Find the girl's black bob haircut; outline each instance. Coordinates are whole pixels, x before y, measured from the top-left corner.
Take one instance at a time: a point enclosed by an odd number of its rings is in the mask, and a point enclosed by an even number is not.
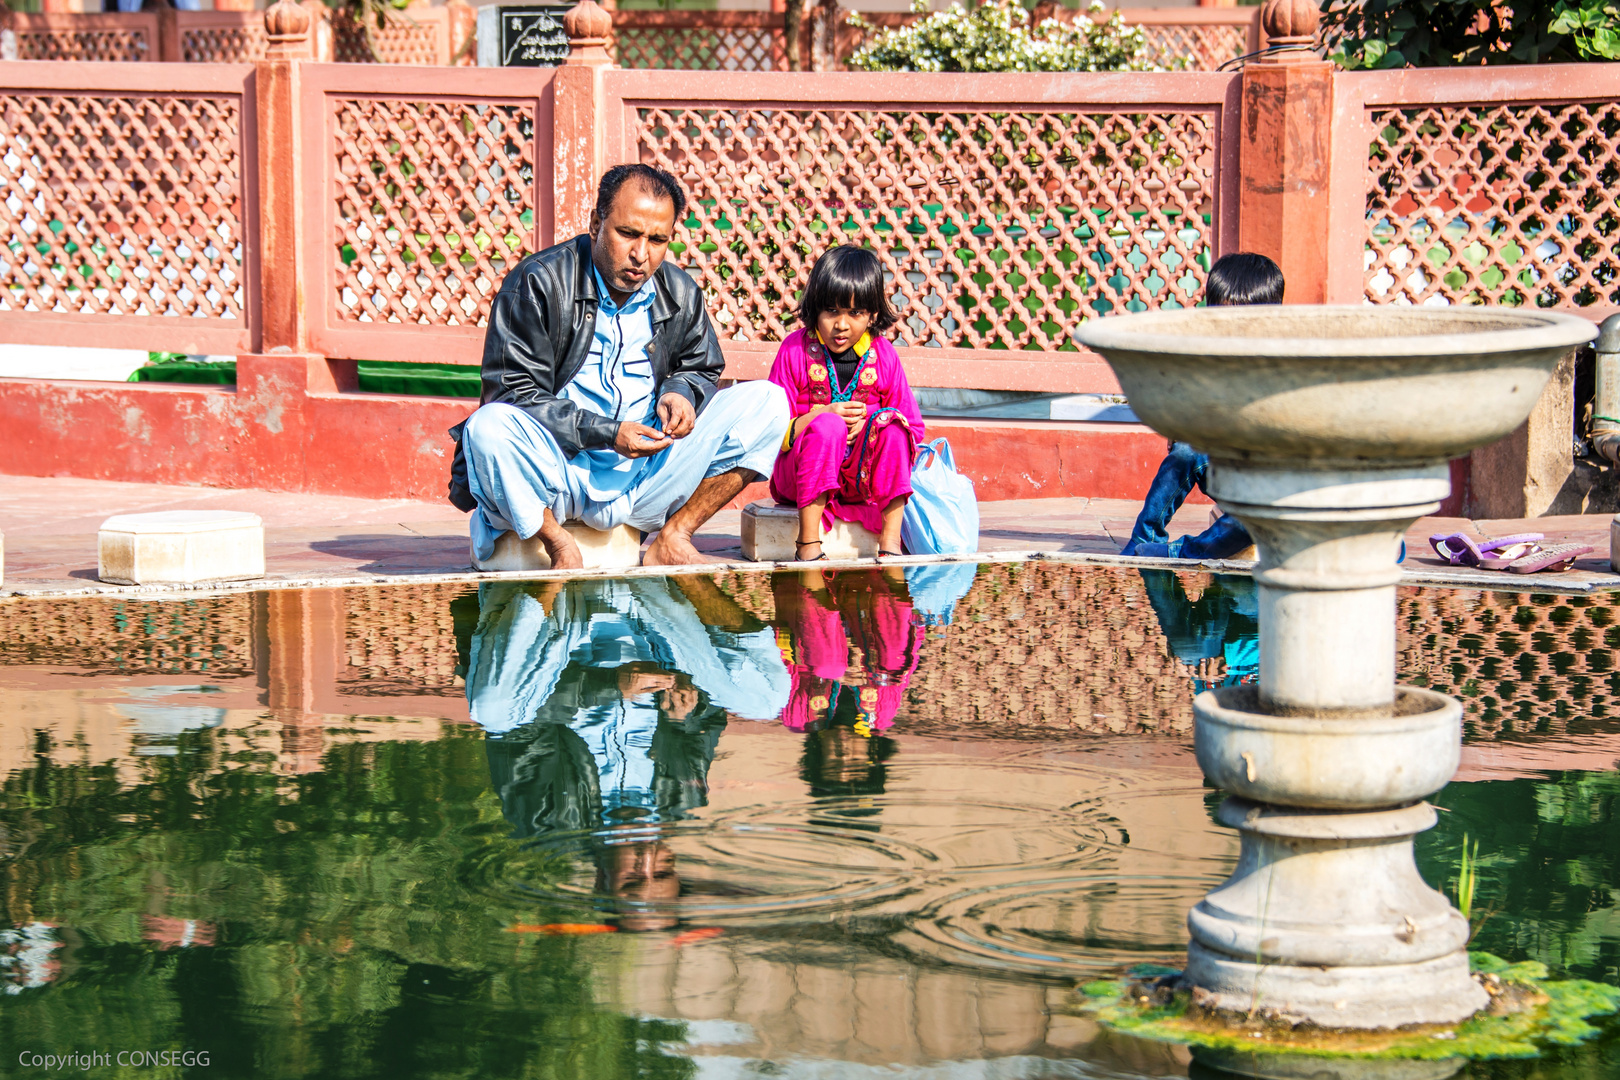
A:
[[[877,255],[868,249],[852,245],[841,245],[826,252],[818,258],[812,269],[800,303],[798,317],[803,326],[813,331],[822,312],[847,307],[873,314],[869,330],[873,334],[885,332],[899,321],[885,292],[883,266]]]

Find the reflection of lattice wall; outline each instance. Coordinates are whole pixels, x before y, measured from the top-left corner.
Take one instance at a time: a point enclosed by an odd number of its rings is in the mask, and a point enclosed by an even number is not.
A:
[[[1620,228],[1620,104],[1597,102],[1562,105],[1446,106],[1374,110],[1369,118],[1377,133],[1368,160],[1366,297],[1373,302],[1490,304],[1550,307],[1620,307],[1620,263],[1613,252]]]
[[[197,317],[244,321],[240,101],[234,97],[39,95],[14,94],[0,100],[0,238],[10,249],[0,266],[0,310]]]
[[[1465,706],[1465,733],[1470,737],[1502,737],[1533,732],[1566,732],[1613,725],[1620,712],[1620,674],[1613,659],[1620,646],[1620,598],[1613,594],[1586,596],[1416,589],[1403,591],[1400,612],[1400,663],[1402,680],[1458,696]]]
[[[908,731],[946,735],[954,731],[1002,738],[1058,732],[1130,732],[1191,733],[1190,672],[1171,656],[1136,571],[1088,568],[1080,574],[1067,567],[1033,564],[991,564],[983,568],[948,630],[930,632],[924,659],[913,680],[902,725]]]
[[[1057,730],[1190,732],[1193,672],[1173,658],[1135,572],[1090,568],[1080,571],[1036,563],[983,566],[949,629],[932,631],[903,716],[907,730],[1016,733]],[[1399,592],[1400,680],[1461,697],[1469,739],[1536,731],[1566,731],[1613,722],[1620,711],[1620,672],[1613,659],[1620,646],[1620,597],[1571,597],[1408,587]],[[725,591],[762,618],[771,619],[774,610],[767,578],[753,574],[722,579]],[[1189,591],[1196,594],[1209,579],[1204,575],[1182,575]]]
[[[459,696],[462,679],[456,675],[457,653],[450,603],[468,591],[466,585],[426,585],[372,589],[343,589],[344,631],[344,662],[338,677],[340,692],[347,695],[410,695]]]
[[[906,732],[1001,738],[1048,737],[1055,733],[1149,731],[1186,734],[1192,729],[1190,671],[1171,656],[1136,571],[1089,568],[1079,572],[1064,566],[1028,563],[983,565],[966,597],[957,604],[951,626],[931,629],[896,726]],[[724,591],[762,619],[775,618],[769,579],[761,575],[726,575],[720,579]],[[863,666],[859,650],[852,646],[852,675]],[[1183,578],[1194,587],[1207,575]]]
[[[779,341],[792,327],[788,316],[815,255],[837,240],[868,245],[885,259],[902,319],[896,333],[903,344],[976,348],[1075,349],[1070,335],[1080,316],[1196,303],[1210,251],[1217,135],[1213,111],[1081,114],[778,109],[724,106],[705,110],[640,108],[635,136],[641,161],[669,168],[687,184],[693,211],[677,230],[678,259],[703,285],[722,337],[740,341]]]
[[[74,60],[108,62],[150,61],[156,59],[155,44],[142,29],[20,29],[15,32],[18,60]]]
[[[253,621],[254,597],[247,594],[160,603],[109,599],[83,599],[70,602],[21,600],[0,604],[0,665],[46,665],[68,669],[69,673],[169,674],[185,673],[222,678],[253,677],[255,670]]]
[[[264,59],[268,41],[262,22],[242,26],[188,27],[182,30],[182,58],[187,62],[234,63],[253,62]]]
[[[338,316],[346,321],[485,326],[492,298],[508,268],[534,247],[534,106],[386,99],[335,100],[337,140],[332,196],[337,212],[333,217]]]

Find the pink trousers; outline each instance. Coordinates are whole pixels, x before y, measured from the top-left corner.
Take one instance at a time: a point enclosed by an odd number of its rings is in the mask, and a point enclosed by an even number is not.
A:
[[[905,430],[895,423],[881,428],[876,435],[871,480],[874,497],[873,503],[846,504],[838,496],[840,467],[849,448],[846,423],[835,414],[825,413],[815,418],[797,437],[788,451],[778,455],[771,479],[771,493],[780,505],[803,506],[830,492],[834,494],[823,517],[823,528],[830,527],[833,520],[852,521],[874,532],[881,532],[883,508],[896,498],[911,495],[911,443]]]

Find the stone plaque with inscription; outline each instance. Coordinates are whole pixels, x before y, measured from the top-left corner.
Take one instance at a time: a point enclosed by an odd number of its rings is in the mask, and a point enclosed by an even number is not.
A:
[[[480,8],[478,15],[478,66],[523,66],[531,67],[558,66],[569,56],[569,40],[562,21],[571,4],[500,6]]]

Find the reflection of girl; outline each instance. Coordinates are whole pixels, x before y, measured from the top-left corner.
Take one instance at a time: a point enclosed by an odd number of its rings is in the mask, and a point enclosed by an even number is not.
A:
[[[926,431],[895,348],[881,335],[898,321],[885,294],[883,264],[870,250],[847,245],[828,250],[814,264],[798,311],[802,326],[782,343],[768,378],[786,390],[793,419],[771,477],[771,492],[779,503],[800,508],[798,558],[807,562],[824,558],[820,545],[824,529],[834,519],[853,521],[878,534],[880,555],[901,555],[901,521],[909,494],[913,450]]]
[[[807,734],[800,760],[800,774],[813,798],[876,795],[884,793],[886,778],[886,762],[898,749],[895,741],[883,735],[862,734],[856,723],[852,723],[853,713],[838,709],[827,725]],[[862,816],[857,808],[850,816]]]
[[[865,736],[890,727],[904,700],[910,677],[920,660],[924,631],[914,618],[902,575],[897,572],[853,571],[830,573],[809,570],[800,575],[778,573],[771,581],[776,601],[778,641],[792,681],[788,704],[782,716],[784,726],[797,731],[813,731],[831,724],[840,710],[851,710],[853,727]],[[863,670],[852,675],[848,669],[851,640],[860,647]]]

